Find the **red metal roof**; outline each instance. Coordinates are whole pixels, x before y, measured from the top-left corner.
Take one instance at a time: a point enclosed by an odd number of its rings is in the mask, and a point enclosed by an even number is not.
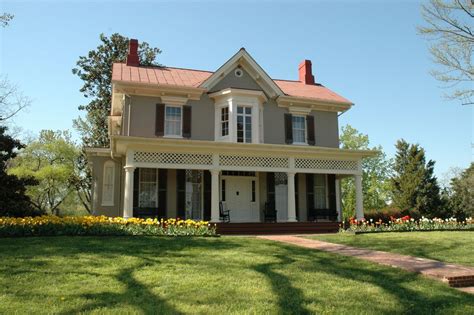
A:
[[[125,82],[149,84],[159,84],[190,87],[198,87],[208,78],[214,73],[209,71],[167,67],[128,66],[123,63],[114,63],[112,73],[112,82]],[[321,85],[307,85],[299,81],[279,80],[273,80],[287,96],[299,97],[351,104],[352,102],[339,95],[327,88]]]

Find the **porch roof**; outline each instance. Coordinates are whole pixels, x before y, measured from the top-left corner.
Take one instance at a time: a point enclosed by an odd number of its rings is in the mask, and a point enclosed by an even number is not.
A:
[[[359,160],[365,157],[375,156],[379,151],[373,150],[355,150],[305,145],[258,144],[252,143],[237,143],[213,141],[178,139],[152,138],[124,136],[111,136],[111,148],[114,154],[125,155],[128,149],[144,150],[149,151],[154,149],[178,151],[185,152],[230,153],[250,154],[261,156],[272,156],[276,154],[283,156],[319,157],[332,158],[339,158],[351,160]],[[88,152],[93,152],[92,147]]]

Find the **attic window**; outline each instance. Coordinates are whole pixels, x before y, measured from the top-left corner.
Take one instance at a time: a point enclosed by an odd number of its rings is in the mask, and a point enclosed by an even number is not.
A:
[[[242,69],[237,68],[234,72],[235,76],[240,78],[241,76],[242,78],[243,73]]]

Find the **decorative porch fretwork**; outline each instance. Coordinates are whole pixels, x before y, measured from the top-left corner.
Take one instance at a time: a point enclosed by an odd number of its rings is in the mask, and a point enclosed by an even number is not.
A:
[[[320,159],[300,158],[295,158],[295,168],[300,169],[314,169],[337,170],[347,170],[356,171],[358,167],[357,161],[347,160],[324,160]]]
[[[179,153],[153,152],[144,152],[138,151],[134,153],[134,161],[137,162],[151,163],[164,164],[171,164],[194,165],[212,165],[212,154]]]
[[[210,169],[214,168],[225,169],[250,170],[248,169],[283,172],[292,169],[295,171],[308,172],[310,173],[318,170],[331,171],[342,173],[348,172],[350,174],[358,171],[358,162],[354,160],[338,160],[305,158],[294,158],[294,168],[292,168],[289,157],[275,156],[259,156],[232,154],[217,154],[214,161],[213,154],[209,153],[148,152],[141,151],[136,151],[133,155],[133,161],[139,163],[153,164],[157,167],[165,167],[180,168],[180,166],[187,167],[197,167],[203,169]]]
[[[230,155],[219,155],[219,166],[246,167],[251,167],[274,168],[288,168],[289,166],[288,158],[284,157],[264,157],[252,156]]]

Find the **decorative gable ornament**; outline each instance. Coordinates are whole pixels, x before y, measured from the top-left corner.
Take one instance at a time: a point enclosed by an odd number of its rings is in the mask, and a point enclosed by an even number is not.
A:
[[[278,86],[251,56],[243,47],[225,63],[199,86],[210,91],[219,81],[236,68],[244,69],[262,88],[266,95],[270,98],[275,98],[286,94]]]

